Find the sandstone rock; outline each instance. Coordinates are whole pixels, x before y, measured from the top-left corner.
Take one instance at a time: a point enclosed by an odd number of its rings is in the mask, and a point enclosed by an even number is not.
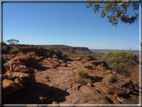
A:
[[[84,94],[85,93],[91,94],[98,93],[97,91],[91,89],[91,88],[84,85],[82,86],[81,86],[79,90],[82,90],[80,91]]]
[[[17,84],[13,81],[12,80],[4,79],[3,82],[3,88],[2,86],[3,90],[3,97],[7,96],[8,95],[13,93],[22,88],[22,86]]]
[[[81,86],[81,84],[74,83],[72,87],[73,90],[78,91]]]
[[[92,56],[88,56],[84,57],[85,62],[86,61],[89,61],[94,60]]]
[[[60,64],[63,66],[61,67],[67,67],[67,63]]]
[[[126,95],[126,92],[122,90],[117,87],[113,86],[107,86],[106,84],[106,86],[102,88],[102,92],[103,91],[108,94],[112,94],[110,93],[117,94],[118,96],[121,95]]]
[[[18,84],[21,84],[21,82],[19,78],[15,78],[14,82]]]
[[[34,74],[34,69],[33,68],[22,65],[21,64],[18,68],[18,66],[14,68],[16,69],[13,71],[17,72],[21,72],[25,73]]]
[[[35,76],[33,74],[29,74],[20,72],[11,72],[11,79],[19,78],[21,82],[21,84],[30,84],[35,83]]]

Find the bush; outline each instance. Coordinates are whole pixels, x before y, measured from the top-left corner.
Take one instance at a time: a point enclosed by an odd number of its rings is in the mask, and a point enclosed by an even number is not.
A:
[[[86,63],[84,66],[86,67],[84,68],[92,69],[96,68],[96,66],[90,63]]]
[[[112,74],[110,74],[106,76],[103,80],[103,82],[110,83],[114,83],[116,80],[116,76]]]
[[[8,53],[9,51],[9,47],[6,45],[2,47],[2,52],[4,53]]]
[[[9,53],[12,54],[17,54],[22,51],[19,50],[21,49],[16,48],[12,49],[11,49]]]
[[[78,69],[76,73],[78,77],[83,78],[88,78],[88,74],[86,70],[83,68],[79,68],[81,69]]]
[[[29,55],[36,55],[36,53],[34,52],[29,52],[25,54]]]
[[[104,60],[109,64],[107,65],[112,66],[112,70],[117,71],[115,72],[119,73],[123,70],[122,69],[127,67],[126,64],[127,63],[131,64],[129,65],[133,65],[137,63],[138,63],[138,58],[137,60],[136,54],[135,56],[132,52],[128,52],[121,50],[116,50],[114,51],[109,51],[104,54],[106,55],[103,55],[103,60]],[[120,67],[121,63],[123,63],[122,67],[121,65]],[[132,63],[129,63],[130,62]]]
[[[57,58],[59,57],[55,54],[51,57],[53,58]]]
[[[58,50],[55,48],[50,46],[46,49],[51,50]]]
[[[37,47],[37,45],[32,46],[35,47]]]
[[[38,49],[43,49],[43,47],[39,46]]]
[[[81,63],[85,63],[87,62],[83,59],[82,58]]]
[[[25,54],[22,52],[20,52],[15,55],[19,56]]]
[[[106,70],[106,68],[102,67],[97,68],[100,70]]]
[[[73,59],[75,61],[79,61],[79,59],[75,59],[77,58]]]

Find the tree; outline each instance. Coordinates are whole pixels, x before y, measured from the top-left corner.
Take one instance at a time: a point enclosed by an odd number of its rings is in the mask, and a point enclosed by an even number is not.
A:
[[[10,43],[8,44],[16,44],[20,41],[14,39],[10,39],[6,41]]]
[[[102,9],[100,17],[101,16],[103,19],[106,15],[108,19],[108,22],[112,23],[111,24],[116,26],[121,19],[121,23],[127,23],[131,24],[135,22],[137,19],[138,21],[138,16],[139,16],[138,12],[139,6],[139,2],[142,2],[142,0],[136,0],[132,2],[132,0],[108,0],[106,3],[102,4],[104,3],[100,3],[104,1],[102,0],[100,0],[100,2],[98,0],[88,0],[88,5],[85,6],[88,8],[89,8],[93,6],[94,6],[94,10],[93,8],[95,14],[100,10],[98,9]],[[131,16],[130,17],[127,13],[127,9],[128,10],[131,5],[132,7],[133,8],[135,12],[134,12],[135,14]]]
[[[103,55],[103,60],[104,60],[111,66],[113,66],[111,67],[119,73],[123,68],[124,70],[124,66],[120,66],[121,63],[124,63],[124,65],[128,62],[135,63],[139,63],[139,60],[136,55],[135,56],[132,52],[128,52],[121,50],[117,50],[113,51],[110,51],[106,52],[104,56]]]

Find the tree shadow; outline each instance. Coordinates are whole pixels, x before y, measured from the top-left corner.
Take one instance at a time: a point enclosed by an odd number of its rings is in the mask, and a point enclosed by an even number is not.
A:
[[[63,102],[67,99],[65,97],[69,95],[69,93],[58,88],[48,86],[48,85],[41,83],[36,83],[35,85],[29,86],[29,87],[22,90],[20,90],[14,93],[7,97],[9,98],[5,99],[7,98],[3,98],[2,102],[4,103],[2,104],[52,104],[52,102],[56,101],[56,102],[60,103],[58,102]],[[60,99],[58,98],[56,97],[60,97]]]
[[[96,77],[92,76],[89,76],[90,79],[92,83],[99,82],[101,82],[103,78],[104,77],[100,77],[94,76]]]

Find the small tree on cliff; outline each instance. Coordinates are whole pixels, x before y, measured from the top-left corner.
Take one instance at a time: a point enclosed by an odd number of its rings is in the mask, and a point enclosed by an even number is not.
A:
[[[16,44],[20,41],[14,39],[10,39],[6,41],[10,43],[8,44]]]

